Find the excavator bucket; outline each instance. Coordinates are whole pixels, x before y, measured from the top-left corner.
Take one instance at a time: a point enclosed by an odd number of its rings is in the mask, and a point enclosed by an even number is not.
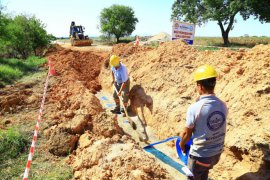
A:
[[[82,40],[77,39],[73,39],[72,47],[73,46],[92,46],[90,45],[94,42],[90,39],[86,39]]]

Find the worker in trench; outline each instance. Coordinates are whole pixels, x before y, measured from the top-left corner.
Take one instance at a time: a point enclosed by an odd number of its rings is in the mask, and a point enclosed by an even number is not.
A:
[[[226,133],[226,120],[228,111],[226,105],[219,98],[214,95],[214,90],[216,83],[217,72],[212,66],[208,65],[203,65],[198,68],[194,73],[194,79],[196,83],[196,89],[200,96],[195,103],[191,105],[188,109],[186,119],[186,126],[181,134],[181,139],[180,146],[182,151],[185,152],[186,151],[185,146],[192,136],[193,140],[193,144],[191,146],[189,155],[188,160],[188,166],[194,176],[192,177],[188,177],[188,179],[201,180],[207,180],[209,171],[213,166],[217,164],[220,158],[221,153],[223,152],[225,135]]]
[[[120,61],[118,56],[114,55],[113,54],[110,58],[110,62],[112,73],[112,83],[115,87],[117,89],[118,93],[114,90],[113,97],[116,104],[115,108],[110,111],[115,114],[119,114],[124,113],[124,117],[125,115],[125,113],[124,108],[127,108],[128,104],[129,94],[130,86],[130,82],[128,74],[128,71],[124,64],[121,62]],[[122,108],[120,110],[120,99],[118,98],[122,98],[124,107]]]

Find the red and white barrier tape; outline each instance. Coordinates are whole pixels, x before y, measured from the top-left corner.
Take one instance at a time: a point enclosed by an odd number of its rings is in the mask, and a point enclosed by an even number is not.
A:
[[[49,78],[51,74],[51,66],[49,66],[49,69],[45,83],[43,95],[41,103],[41,107],[40,108],[38,117],[34,132],[34,134],[29,154],[28,159],[25,170],[23,180],[28,180],[29,173],[31,164],[33,157],[35,148],[35,144],[36,144],[38,132],[43,113],[45,100],[48,87]],[[50,60],[49,63],[50,64],[51,64]]]

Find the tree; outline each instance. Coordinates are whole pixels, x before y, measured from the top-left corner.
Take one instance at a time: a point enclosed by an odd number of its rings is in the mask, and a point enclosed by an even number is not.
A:
[[[262,22],[270,22],[270,1],[268,0],[259,0],[261,1],[255,0],[248,0],[246,3],[248,8],[247,12],[242,12],[242,15],[244,19],[248,19],[250,15],[254,15],[257,18]]]
[[[31,46],[30,29],[30,28],[27,17],[20,15],[21,16],[16,16],[12,22],[8,24],[7,28],[9,41],[8,46],[9,51],[10,49],[10,54],[11,54],[15,57],[21,56],[24,60],[25,59],[28,57],[32,50]]]
[[[0,54],[4,54],[3,53],[5,50],[7,37],[7,33],[6,26],[10,23],[12,19],[10,18],[3,12],[5,8],[1,5],[1,1],[0,4]]]
[[[249,15],[253,15],[257,18],[262,22],[266,22],[270,20],[269,11],[270,13],[270,5],[269,0],[176,0],[172,7],[172,14],[171,18],[174,19],[188,21],[200,25],[207,22],[209,20],[216,21],[220,28],[224,43],[225,47],[229,45],[229,33],[233,28],[233,24],[236,22],[235,17],[238,12],[245,20],[251,16]]]
[[[122,37],[130,35],[135,29],[136,24],[139,20],[135,17],[133,9],[129,7],[121,5],[112,5],[111,7],[103,9],[100,16],[100,24],[101,32],[108,36],[114,35],[116,37],[117,43],[119,42],[119,38]]]
[[[47,34],[45,27],[41,22],[41,21],[37,19],[33,16],[32,17],[28,17],[25,15],[18,15],[7,25],[6,30],[7,28],[8,38],[7,49],[9,49],[9,54],[11,54],[15,57],[21,57],[25,59],[30,55],[34,53],[36,56],[37,54],[37,50],[47,47],[48,44],[49,46],[50,41],[52,38],[52,36]]]
[[[33,52],[34,50],[35,55],[38,55],[37,51],[40,49],[44,48],[48,47],[47,46],[54,37],[52,35],[48,35],[45,29],[45,25],[38,19],[34,18],[36,17],[30,17],[28,21],[30,29],[29,35],[31,39],[31,45]]]
[[[20,15],[16,16],[13,18],[9,15],[3,12],[7,8],[2,5],[0,0],[0,56],[10,57],[27,58],[28,56],[33,54],[38,55],[38,50],[42,50],[48,46],[50,42],[54,37],[46,32],[44,24],[38,19],[34,16]]]

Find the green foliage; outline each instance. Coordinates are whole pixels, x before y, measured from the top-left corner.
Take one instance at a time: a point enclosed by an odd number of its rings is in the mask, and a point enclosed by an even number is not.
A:
[[[111,36],[106,35],[102,35],[99,37],[100,41],[105,42],[111,42],[112,38]]]
[[[1,4],[0,7],[0,54],[3,54],[6,50],[6,46],[8,42],[7,42],[8,40],[7,33],[8,35],[6,26],[11,22],[11,18],[10,18],[6,15],[1,12]]]
[[[95,38],[91,38],[94,40],[95,44],[109,45],[113,45],[113,44],[117,43],[117,39],[113,37],[110,37],[102,35],[100,36]],[[134,36],[129,36],[127,37],[123,37],[119,38],[118,43],[128,43],[132,42],[136,40],[136,37]]]
[[[113,34],[116,38],[117,42],[119,42],[119,38],[122,37],[130,35],[135,29],[136,24],[139,20],[135,17],[133,9],[129,7],[120,5],[112,5],[111,7],[103,9],[100,16],[100,24],[101,32],[105,34],[104,35],[109,37]]]
[[[46,59],[33,56],[30,56],[29,58],[25,60],[15,59],[8,59],[0,58],[0,83],[3,87],[3,85],[11,83],[15,80],[19,79],[20,78],[24,75],[26,75],[30,72],[37,69],[38,67],[46,62]]]
[[[7,46],[10,52],[11,53],[15,56],[13,57],[17,57],[17,54],[21,55],[22,58],[26,58],[30,53],[32,49],[31,46],[30,36],[29,30],[30,32],[30,26],[28,25],[28,21],[26,17],[22,16],[17,16],[12,22],[8,24],[7,28],[8,34],[8,46]]]
[[[26,132],[19,131],[18,129],[10,129],[5,131],[0,129],[0,169],[1,179],[9,180],[10,179],[17,179],[22,178],[22,175],[25,169],[26,164],[29,151],[29,147],[33,133],[31,131],[31,135]],[[46,180],[67,180],[72,179],[72,173],[71,168],[65,165],[60,165],[52,163],[52,161],[48,161],[48,157],[44,157],[44,153],[40,153],[37,147],[33,160],[29,176],[29,179]]]
[[[155,48],[159,47],[159,42],[154,42],[154,41],[150,43],[150,46]]]
[[[260,18],[262,22],[267,20],[269,18],[270,6],[269,2],[262,3],[261,1],[257,0],[176,0],[172,7],[172,14],[171,18],[174,19],[191,22],[200,25],[210,20],[213,21],[217,21],[222,33],[222,36],[224,41],[224,45],[227,46],[229,45],[229,32],[233,29],[233,25],[235,22],[235,15],[240,12],[240,13],[244,19],[247,19],[250,15],[254,15]],[[260,9],[264,8],[264,11],[260,11]],[[269,0],[262,0],[267,1]]]
[[[244,19],[247,19],[251,16],[249,15],[253,15],[257,18],[262,22],[270,22],[270,4],[269,0],[248,0],[247,2],[246,0],[247,8],[248,6],[247,11],[241,12],[240,12]]]
[[[0,169],[1,179],[6,180],[15,179],[19,179],[19,175],[21,175],[21,179],[22,179],[22,175],[25,169],[26,161],[27,163],[27,158],[28,154],[27,151],[14,158],[7,160],[0,164]]]
[[[124,37],[119,39],[119,42],[122,43],[128,43],[132,42],[136,40],[136,37],[134,36],[130,36],[128,37]]]
[[[25,59],[26,58],[30,55],[34,53],[36,55],[37,55],[37,51],[42,48],[46,48],[52,38],[51,35],[47,35],[46,31],[45,30],[45,26],[41,23],[42,22],[34,17],[28,17],[23,15],[19,15],[14,18],[6,27],[7,31],[8,42],[6,46],[10,55],[11,53],[13,57],[21,57]]]
[[[45,29],[45,25],[38,19],[34,18],[36,17],[33,17],[29,18],[29,23],[30,31],[29,36],[31,40],[32,44],[31,45],[32,49],[35,53],[35,55],[37,55],[37,51],[39,48],[43,48],[47,47],[47,46],[50,42],[50,41],[55,39],[56,38],[51,35],[47,35],[47,33]]]
[[[19,132],[13,129],[8,129],[7,131],[1,130],[0,131],[0,163],[1,165],[3,161],[13,158],[15,158],[26,150],[27,145],[28,141],[27,140],[26,135],[22,134]]]
[[[13,57],[26,59],[30,55],[39,55],[42,49],[46,48],[55,37],[47,33],[45,29],[45,25],[38,19],[33,16],[19,15],[13,18],[10,17],[2,12],[0,6],[0,55],[7,57]]]
[[[13,68],[8,65],[1,65],[0,68],[0,81],[3,81],[7,83],[11,83],[13,80],[18,79],[24,74],[17,68]]]
[[[202,47],[198,46],[198,47],[195,46],[196,49],[200,51],[207,51],[205,50],[211,51],[215,51],[220,49],[216,47]]]

